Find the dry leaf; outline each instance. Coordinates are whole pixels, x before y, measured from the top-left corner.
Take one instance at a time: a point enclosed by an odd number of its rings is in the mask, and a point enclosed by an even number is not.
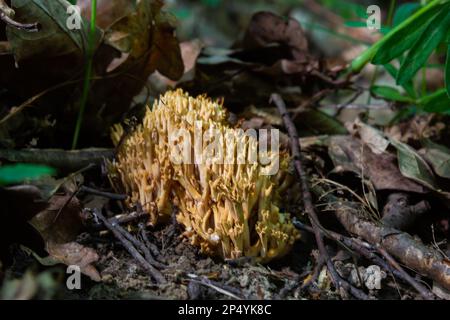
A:
[[[92,264],[98,261],[99,257],[93,249],[85,247],[80,244],[73,242],[82,229],[82,222],[80,214],[81,210],[81,205],[76,197],[64,196],[53,196],[50,200],[50,204],[48,208],[37,215],[31,220],[31,224],[40,232],[46,243],[46,249],[51,256],[60,262],[67,265],[76,265],[80,267],[82,273],[88,276],[95,281],[100,281],[101,278],[98,272]]]

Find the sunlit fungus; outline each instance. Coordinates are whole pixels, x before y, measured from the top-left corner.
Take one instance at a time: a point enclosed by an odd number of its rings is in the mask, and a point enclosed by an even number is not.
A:
[[[168,92],[153,104],[153,108],[147,110],[143,122],[124,137],[124,130],[120,124],[113,127],[112,138],[118,149],[116,159],[109,164],[110,180],[117,189],[129,195],[128,206],[140,203],[149,216],[149,225],[166,221],[176,209],[178,222],[184,226],[184,234],[204,253],[221,256],[226,259],[235,259],[243,256],[255,258],[262,263],[287,253],[299,235],[291,222],[289,214],[280,211],[281,196],[290,185],[292,178],[288,172],[289,155],[283,151],[265,150],[265,162],[253,158],[261,143],[254,135],[247,134],[241,129],[232,128],[227,122],[227,112],[223,105],[204,96],[194,98],[180,90]]]

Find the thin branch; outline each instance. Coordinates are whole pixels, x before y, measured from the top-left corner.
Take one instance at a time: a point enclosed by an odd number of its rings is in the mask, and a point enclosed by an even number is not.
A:
[[[362,299],[369,299],[369,296],[360,290],[351,285],[339,276],[329,256],[324,244],[322,230],[324,230],[319,221],[313,204],[311,192],[310,193],[308,178],[302,162],[301,150],[297,131],[294,124],[287,111],[285,103],[279,94],[275,93],[271,95],[271,99],[276,105],[283,120],[289,135],[294,165],[300,180],[304,207],[312,226],[319,251],[322,259],[325,261],[332,280],[338,292],[342,288],[349,291],[357,298]]]
[[[147,247],[155,257],[159,257],[160,255],[159,249],[158,248],[154,243],[150,242],[149,238],[148,238],[145,226],[146,225],[142,222],[141,221],[138,225],[138,229],[139,227],[141,237]]]
[[[315,94],[310,98],[305,101],[299,106],[289,111],[292,112],[292,120],[296,120],[299,115],[307,108],[321,100],[333,90],[329,89],[323,89]]]
[[[99,210],[94,210],[94,214],[100,219],[107,229],[109,229],[114,235],[122,244],[125,248],[133,257],[148,273],[158,284],[163,284],[167,282],[161,272],[151,265],[138,251],[129,240],[127,240],[125,236],[120,232],[116,225],[111,224],[103,215]]]
[[[163,264],[155,260],[152,255],[148,247],[143,243],[138,240],[121,226],[119,225],[115,225],[113,224],[121,234],[125,236],[125,238],[129,241],[144,254],[144,256],[148,263],[158,268],[165,268],[167,267]]]
[[[148,214],[144,212],[135,212],[137,211],[129,213],[123,214],[121,214],[108,219],[111,224],[116,225],[121,225],[136,221],[142,219],[146,217],[148,218]],[[96,231],[104,230],[105,228],[104,224],[102,223],[95,223],[91,225],[90,224],[89,228]]]
[[[90,194],[99,196],[113,200],[115,200],[122,201],[127,199],[128,197],[127,195],[114,193],[106,192],[102,191],[92,188],[84,186],[80,186],[82,187],[79,190],[79,192],[84,192]]]
[[[241,300],[243,299],[231,291],[236,291],[236,289],[234,288],[228,288],[226,289],[219,286],[220,284],[205,277],[201,277],[194,274],[187,274],[187,276],[191,279],[190,281],[203,285],[215,290],[220,293],[222,294],[230,297],[237,300]]]

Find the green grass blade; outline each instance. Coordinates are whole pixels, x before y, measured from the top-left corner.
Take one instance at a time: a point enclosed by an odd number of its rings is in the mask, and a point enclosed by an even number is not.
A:
[[[75,130],[72,143],[72,149],[75,149],[77,146],[82,123],[83,121],[83,117],[89,95],[90,88],[92,75],[94,53],[95,49],[96,18],[97,6],[97,0],[91,0],[91,16],[88,48],[87,53],[87,64],[86,66],[83,84],[83,89],[80,106],[77,119]]]

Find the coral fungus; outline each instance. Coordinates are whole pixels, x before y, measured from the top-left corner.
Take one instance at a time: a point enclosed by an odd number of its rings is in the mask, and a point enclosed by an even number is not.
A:
[[[289,187],[290,177],[287,170],[289,159],[287,153],[270,150],[266,152],[266,161],[255,161],[251,156],[258,148],[258,139],[228,125],[226,111],[221,104],[202,96],[194,98],[180,90],[168,92],[155,102],[152,109],[148,109],[142,123],[123,139],[124,131],[120,124],[113,127],[112,138],[118,149],[116,160],[109,165],[111,181],[116,187],[130,195],[129,204],[140,203],[150,216],[149,223],[153,225],[170,217],[174,207],[177,207],[177,219],[185,228],[184,234],[205,253],[219,255],[228,260],[244,256],[253,257],[262,263],[284,255],[292,246],[298,234],[290,221],[289,214],[280,212],[279,206],[281,199],[280,195]]]

